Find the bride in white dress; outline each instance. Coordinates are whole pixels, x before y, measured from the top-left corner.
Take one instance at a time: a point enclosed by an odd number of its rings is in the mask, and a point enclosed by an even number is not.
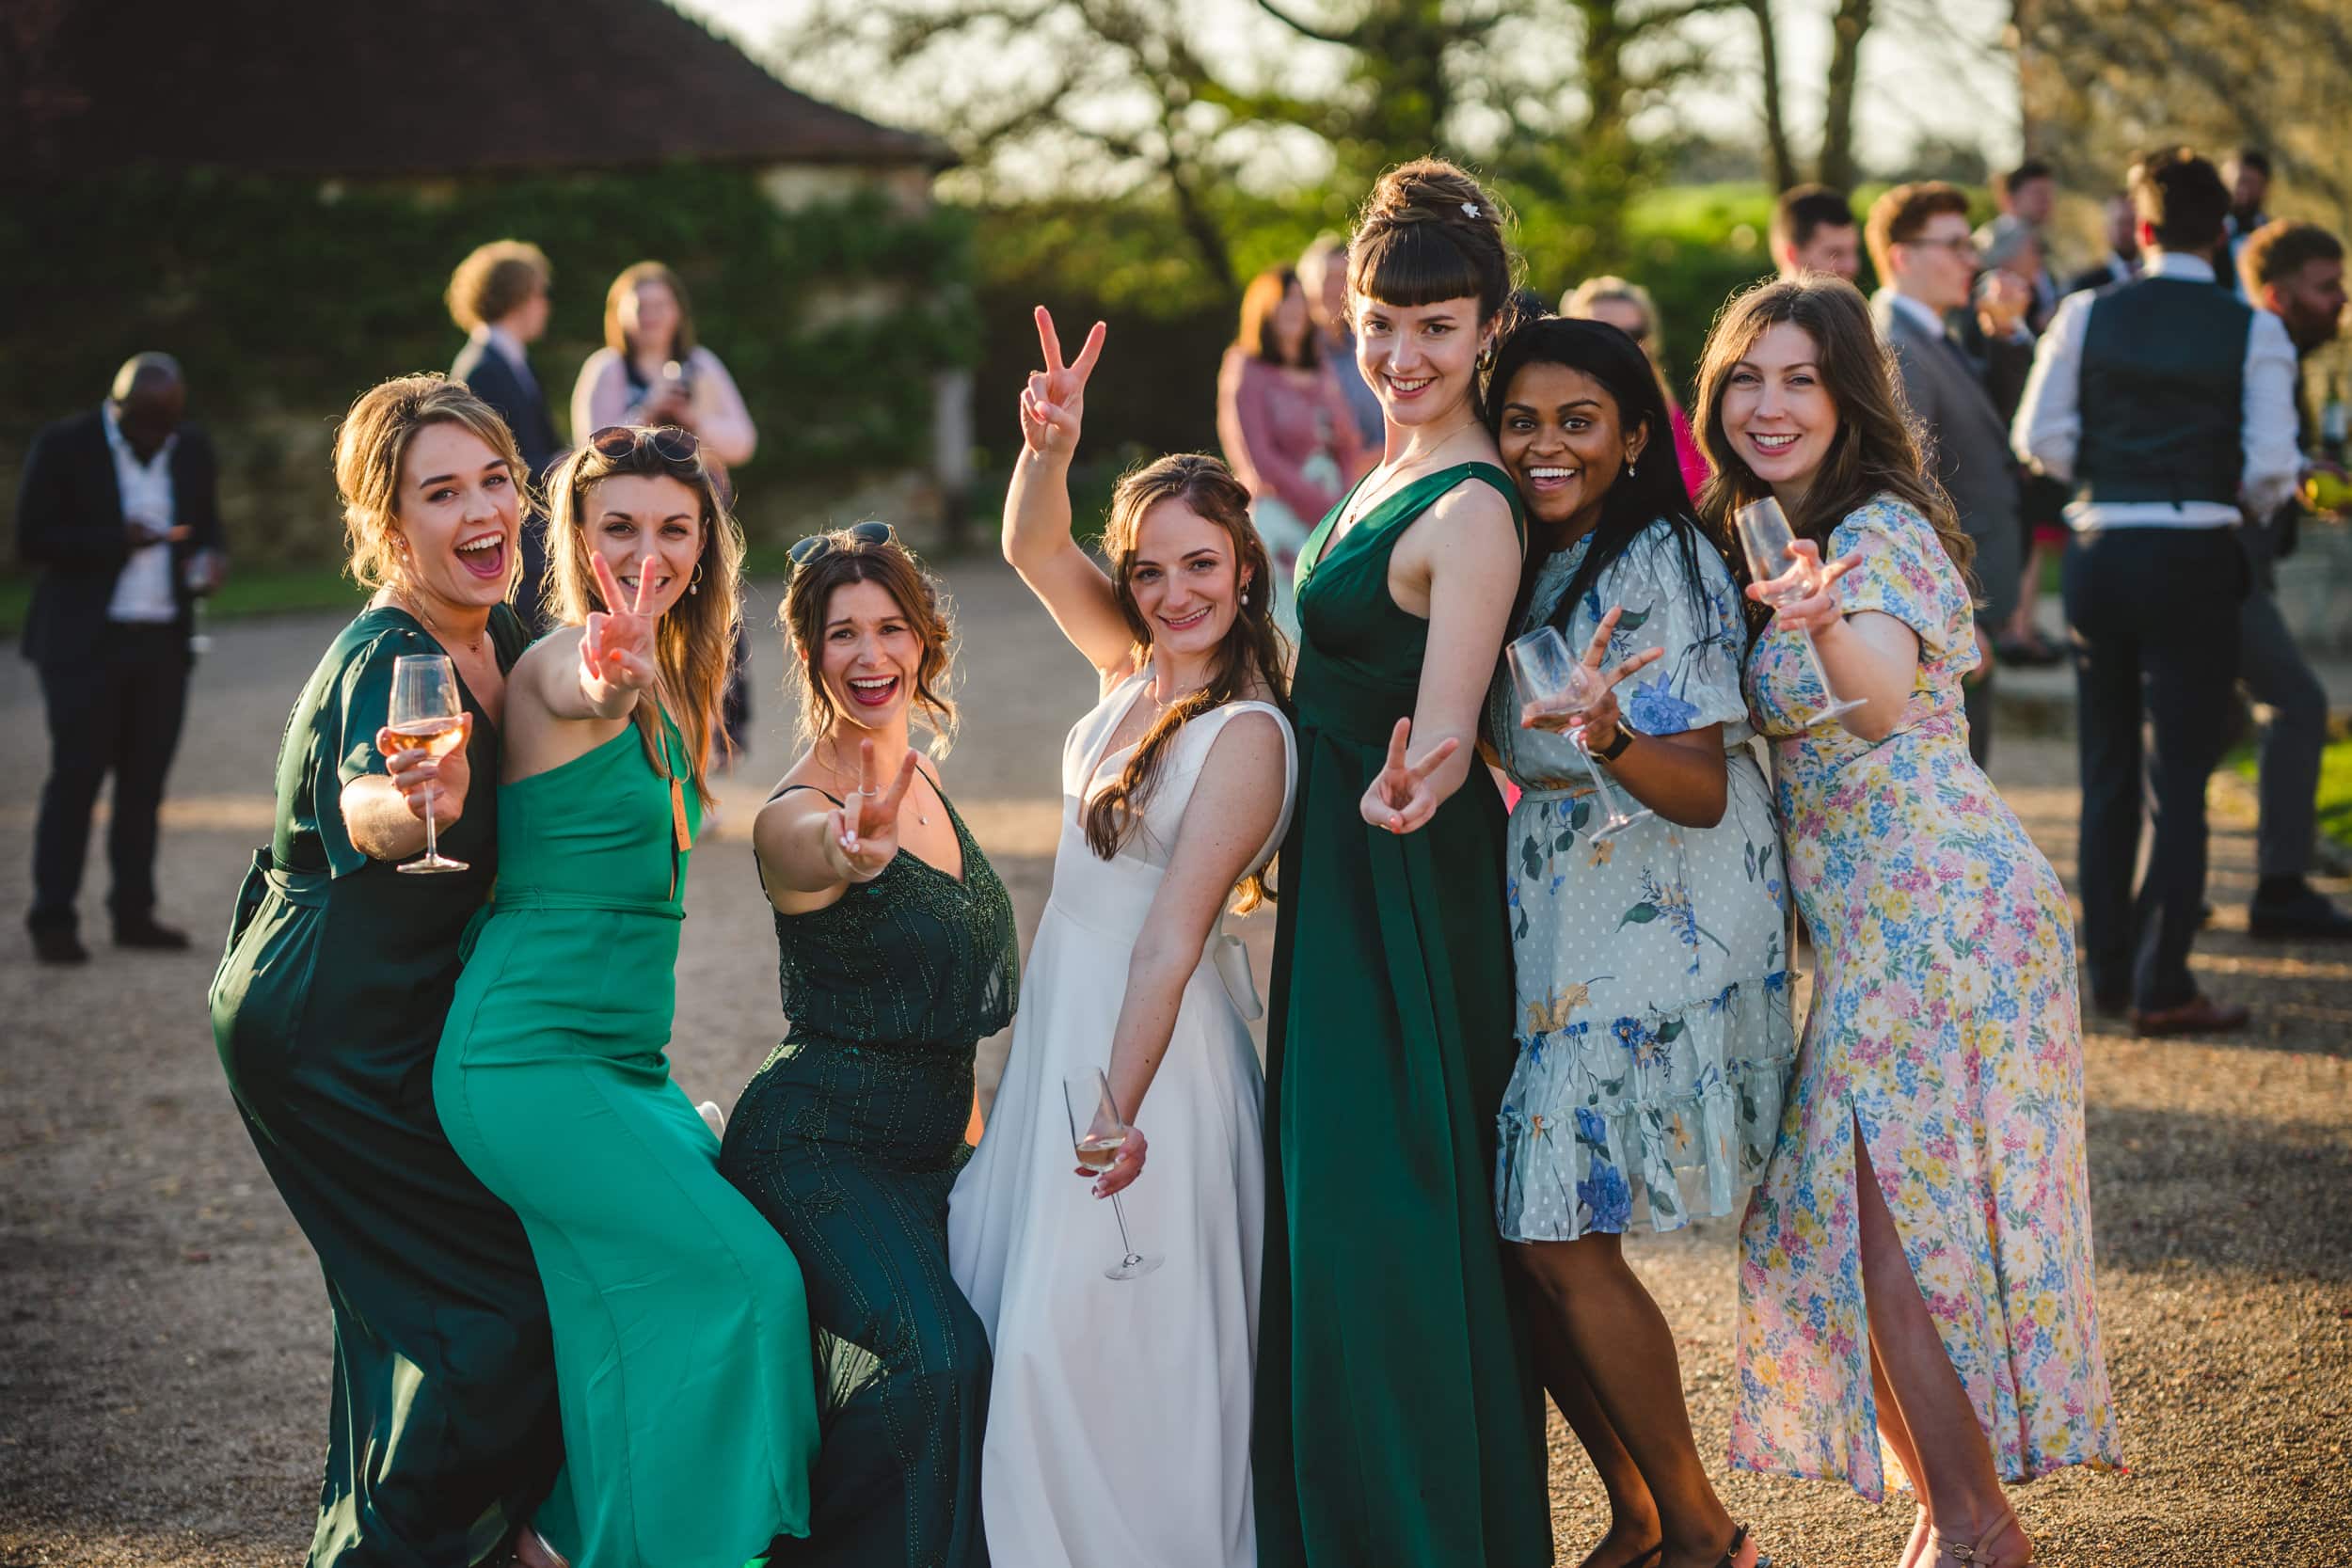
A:
[[[1248,906],[1287,824],[1295,772],[1264,548],[1248,522],[1248,494],[1217,461],[1198,455],[1166,458],[1121,480],[1104,540],[1109,577],[1073,542],[1066,481],[1103,326],[1066,367],[1048,315],[1037,313],[1046,364],[1022,396],[1023,453],[1006,503],[1004,552],[1101,678],[1102,702],[1071,731],[1063,759],[1064,814],[1050,897],[1029,956],[1009,1063],[979,1148],[954,1188],[949,1212],[949,1266],[989,1331],[995,1358],[982,1465],[982,1510],[991,1559],[1008,1568],[1255,1568],[1249,1459],[1263,1222],[1262,1069],[1246,1024],[1258,1006],[1242,945],[1221,930],[1226,908]],[[1138,1134],[1089,1191],[1079,1177],[1062,1090],[1065,1073],[1103,1067],[1125,1117],[1151,1132],[1148,1174]],[[1122,1242],[1105,1196],[1123,1187],[1126,1224],[1137,1249],[1165,1261],[1140,1279],[1108,1279]]]

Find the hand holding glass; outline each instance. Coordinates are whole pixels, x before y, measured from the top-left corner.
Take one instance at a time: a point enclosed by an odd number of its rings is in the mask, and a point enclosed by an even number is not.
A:
[[[1512,642],[1505,651],[1524,721],[1540,716],[1584,713],[1602,701],[1610,689],[1594,671],[1573,656],[1557,628],[1546,626]],[[1580,728],[1570,731],[1570,736],[1592,780],[1607,818],[1602,828],[1589,835],[1593,842],[1602,842],[1656,815],[1648,809],[1627,815],[1608,786]]]
[[[401,656],[395,659],[388,727],[412,749],[424,751],[437,759],[454,750],[467,735],[452,660],[442,655]],[[466,870],[469,863],[438,854],[432,798],[427,795],[425,848],[421,856],[397,864],[403,873],[433,874]]]
[[[1101,1069],[1088,1069],[1064,1075],[1065,1104],[1077,1160],[1088,1170],[1099,1172],[1110,1170],[1129,1132]],[[1111,1196],[1124,1249],[1121,1261],[1104,1270],[1106,1277],[1122,1281],[1140,1277],[1160,1268],[1163,1258],[1139,1254],[1131,1243],[1117,1193]]]
[[[1794,535],[1777,500],[1768,497],[1738,509],[1734,515],[1735,528],[1746,556],[1752,580],[1758,586],[1758,597],[1776,610],[1820,593],[1836,581],[1834,575],[1819,570],[1785,581],[1805,565],[1805,558],[1793,551]],[[1866,705],[1861,700],[1839,698],[1821,661],[1813,632],[1805,632],[1805,648],[1826,702],[1811,717],[1806,727],[1818,727]]]

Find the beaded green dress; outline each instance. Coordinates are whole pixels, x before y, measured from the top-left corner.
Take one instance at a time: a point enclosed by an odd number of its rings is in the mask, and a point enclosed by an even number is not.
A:
[[[1410,524],[1455,485],[1483,481],[1520,508],[1506,474],[1474,463],[1429,473],[1374,506],[1327,554],[1324,547],[1345,500],[1311,534],[1297,577],[1301,636],[1292,692],[1299,761],[1295,812],[1280,855],[1265,1111],[1269,1172],[1254,1458],[1260,1561],[1267,1568],[1529,1568],[1552,1561],[1540,1398],[1508,1294],[1491,1200],[1502,1099],[1514,1064],[1514,988],[1503,887],[1506,816],[1481,768],[1415,832],[1400,835],[1368,826],[1359,811],[1398,719],[1413,712],[1430,626],[1397,606],[1386,584],[1391,555]]]
[[[971,1150],[962,1139],[973,1098],[975,1046],[1010,1022],[1018,997],[1018,941],[1010,897],[951,803],[947,805],[964,863],[961,881],[903,848],[871,882],[851,886],[835,904],[800,915],[775,914],[787,1037],[744,1089],[727,1127],[721,1167],[775,1226],[800,1260],[818,1344],[822,1444],[813,1482],[808,1539],[777,1543],[775,1568],[985,1568],[979,1472],[992,1362],[984,1325],[950,1275],[946,1237],[949,1189]]]

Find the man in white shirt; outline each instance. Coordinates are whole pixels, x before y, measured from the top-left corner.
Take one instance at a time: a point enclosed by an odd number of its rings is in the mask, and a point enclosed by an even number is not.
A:
[[[2064,299],[2042,340],[2010,433],[2019,458],[2075,489],[2064,514],[2074,534],[2064,564],[2064,606],[2077,643],[2078,728],[2083,792],[2079,865],[2084,906],[2084,958],[2097,1008],[2128,1013],[2139,1034],[2169,1035],[2238,1028],[2249,1013],[2199,994],[2186,961],[2202,916],[2207,845],[2204,787],[2225,746],[2249,567],[2236,531],[2246,515],[2265,515],[2291,492],[2300,468],[2293,412],[2294,350],[2277,318],[2256,312],[2216,282],[2209,258],[2220,242],[2231,196],[2212,165],[2185,148],[2151,155],[2131,171],[2146,272],[2134,281]],[[2148,869],[2135,898],[2132,882],[2141,821],[2143,706],[2154,738],[2143,772],[2154,827]]]
[[[223,556],[213,451],[199,428],[183,423],[186,393],[179,367],[167,355],[143,354],[125,363],[100,408],[43,429],[34,441],[22,480],[16,522],[19,555],[40,570],[23,639],[24,653],[39,667],[51,740],[51,767],[35,824],[34,902],[27,918],[37,956],[44,962],[80,963],[89,956],[78,939],[77,901],[95,799],[109,773],[115,781],[108,840],[114,935],[119,947],[172,950],[188,946],[186,933],[157,922],[154,865],[160,801],[184,712],[195,596],[216,587]]]

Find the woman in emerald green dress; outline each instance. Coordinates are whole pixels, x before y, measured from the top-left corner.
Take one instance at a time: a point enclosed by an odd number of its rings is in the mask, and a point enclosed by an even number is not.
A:
[[[757,868],[774,912],[787,1036],[743,1091],[726,1132],[723,1168],[787,1240],[803,1267],[821,1365],[823,1430],[807,1540],[779,1544],[774,1568],[986,1568],[978,1479],[991,1370],[987,1331],[948,1271],[948,1193],[966,1158],[976,1044],[1010,1022],[1018,994],[1018,939],[1008,893],[909,738],[916,714],[942,742],[953,733],[954,708],[945,696],[950,631],[936,585],[882,524],[870,522],[803,541],[785,606],[809,745],[754,824]]]
[[[1552,1561],[1540,1397],[1508,1291],[1491,1207],[1498,1113],[1514,1061],[1514,988],[1503,895],[1504,813],[1495,787],[1472,766],[1477,722],[1518,585],[1523,543],[1516,494],[1480,419],[1475,385],[1509,290],[1510,261],[1492,198],[1459,168],[1426,159],[1388,172],[1369,198],[1349,252],[1349,291],[1361,370],[1386,411],[1385,458],[1311,534],[1296,576],[1301,638],[1293,688],[1299,760],[1296,808],[1283,848],[1268,1053],[1269,1186],[1255,1460],[1261,1561],[1270,1568],[1529,1568]]]
[[[315,1568],[481,1562],[496,1554],[545,1495],[561,1458],[545,1297],[516,1218],[458,1161],[434,1113],[429,1071],[459,967],[459,936],[488,893],[500,850],[489,790],[498,775],[507,675],[528,637],[504,602],[517,572],[522,464],[506,425],[462,386],[427,374],[388,381],[358,399],[339,433],[335,456],[355,578],[377,592],[326,651],[294,705],[278,760],[276,834],[241,888],[209,1006],[220,1056],[261,1161],[320,1259],[333,1317],[335,1367],[326,1473],[309,1561]],[[446,654],[458,674],[468,738],[441,761],[399,746],[386,728],[396,657]],[[469,867],[444,876],[400,876],[395,865],[423,849],[428,806],[443,850]]]
[[[806,1528],[809,1469],[816,1440],[810,1332],[799,1269],[786,1243],[718,1171],[718,1140],[668,1073],[687,851],[706,803],[702,771],[732,656],[741,542],[688,432],[612,427],[596,433],[560,467],[551,486],[549,548],[559,626],[515,667],[498,808],[504,856],[494,899],[475,931],[435,1064],[434,1095],[451,1142],[478,1177],[518,1212],[546,1285],[567,1466],[518,1544],[524,1563],[601,1568],[737,1565]]]

